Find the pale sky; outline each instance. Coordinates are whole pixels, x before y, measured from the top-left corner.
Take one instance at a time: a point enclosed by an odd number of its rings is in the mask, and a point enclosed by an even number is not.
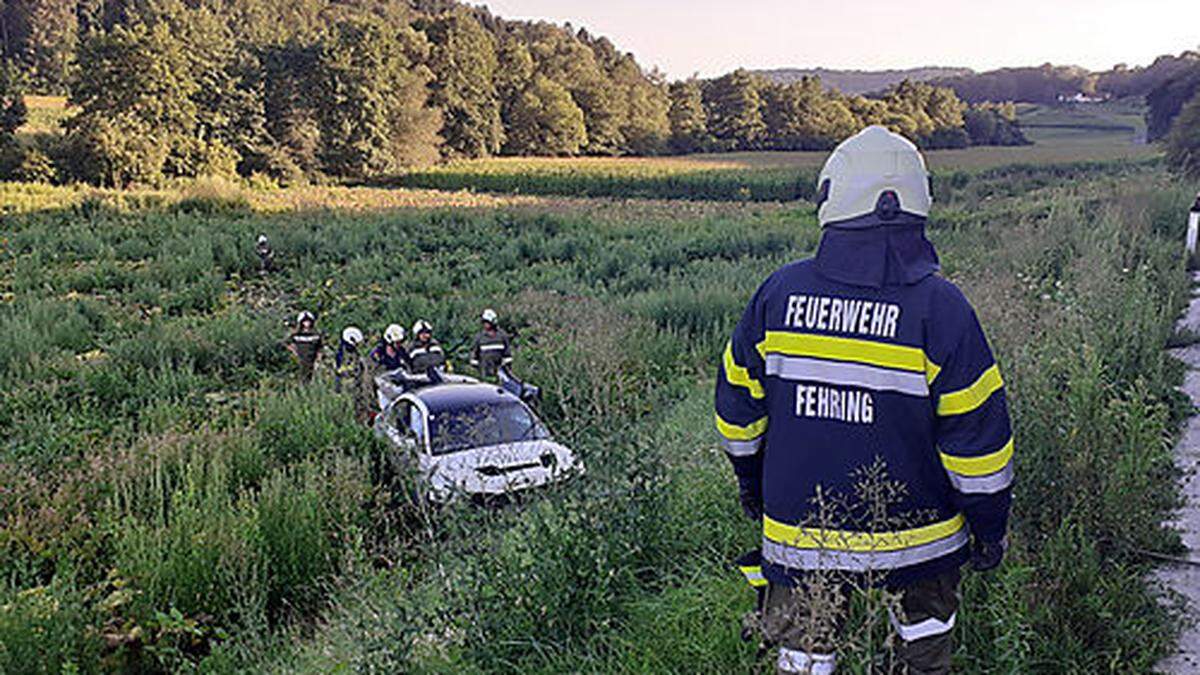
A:
[[[645,68],[657,66],[673,78],[720,75],[735,68],[818,67],[858,69],[904,68],[922,66],[962,66],[983,70],[1006,66],[1039,65],[1046,62],[1103,70],[1121,62],[1143,66],[1159,55],[1200,48],[1200,0],[723,0],[472,0],[486,4],[494,13],[509,19],[545,19],[559,24],[565,21],[611,39],[623,51],[632,51]]]

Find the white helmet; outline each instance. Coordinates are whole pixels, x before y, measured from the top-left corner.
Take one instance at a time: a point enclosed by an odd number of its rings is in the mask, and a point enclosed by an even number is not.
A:
[[[388,343],[394,344],[402,342],[405,338],[405,330],[400,324],[391,324],[385,329],[384,336],[385,341]]]
[[[315,322],[315,315],[311,312],[306,310],[300,312],[297,316],[296,323],[300,324],[307,320]]]
[[[921,217],[927,217],[932,203],[928,174],[924,158],[913,143],[881,126],[870,126],[840,144],[828,159],[818,179],[818,215],[821,226],[842,223],[874,213],[886,221],[894,218],[901,212]]]
[[[429,322],[424,320],[419,320],[413,325],[412,332],[414,335],[418,335],[423,332],[432,332],[433,328]]]
[[[260,234],[257,238],[257,242],[260,246],[268,243],[268,237],[264,234]]]
[[[481,319],[486,322],[494,324],[498,321],[498,316],[496,312],[492,309],[488,308],[483,311],[481,315]]]
[[[351,326],[344,329],[342,333],[342,340],[348,344],[354,346],[358,346],[363,342],[364,338],[362,331],[356,327]]]

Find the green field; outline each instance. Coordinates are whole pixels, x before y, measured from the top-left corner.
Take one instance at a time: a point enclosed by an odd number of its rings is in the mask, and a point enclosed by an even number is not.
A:
[[[812,197],[815,176],[828,154],[821,152],[739,152],[660,158],[505,158],[452,163],[414,171],[396,178],[397,184],[408,187],[515,194],[608,197],[664,197],[695,200],[772,201]],[[1004,170],[1013,166],[1075,165],[1118,162],[1136,163],[1153,161],[1162,155],[1160,148],[1135,141],[1146,136],[1142,106],[1127,103],[1060,106],[1022,106],[1018,117],[1033,145],[1016,147],[977,147],[960,150],[939,150],[926,153],[930,168],[943,182],[953,182],[955,174]]]
[[[808,202],[822,153],[736,153],[675,158],[498,159],[440,166],[396,178],[398,185],[275,187],[215,180],[127,191],[1,183],[0,428],[6,440],[0,458],[0,672],[124,671],[637,672],[768,672],[772,665],[736,636],[752,597],[729,562],[756,542],[754,526],[739,519],[732,479],[710,428],[711,380],[721,345],[755,285],[778,265],[812,252],[820,236]],[[1153,147],[1135,145],[1141,112],[1125,106],[1021,109],[1034,146],[929,152],[939,206],[930,230],[946,269],[976,303],[1005,370],[1016,422],[1020,473],[1011,558],[998,574],[968,577],[955,666],[963,672],[1146,670],[1170,648],[1175,624],[1155,588],[1127,582],[1149,569],[1139,550],[1170,551],[1175,541],[1159,524],[1173,503],[1168,440],[1184,412],[1172,392],[1181,370],[1161,353],[1187,289],[1177,243],[1189,193],[1160,170]],[[327,335],[355,322],[375,337],[388,322],[430,318],[460,364],[479,307],[496,305],[519,340],[518,370],[547,391],[543,413],[560,438],[584,455],[588,478],[502,509],[422,509],[407,501],[408,478],[381,472],[383,448],[353,422],[349,401],[333,393],[327,364],[312,387],[298,387],[279,342],[299,308],[317,310]],[[866,628],[882,609],[871,599],[857,606],[845,652],[851,673],[887,667],[886,634]],[[55,132],[66,111],[62,99],[33,99],[24,138]],[[266,280],[254,274],[253,237],[270,233],[284,269]]]
[[[808,202],[752,202],[735,189],[782,195],[796,179],[774,164],[767,174],[720,157],[721,179],[678,178],[676,160],[650,160],[633,172],[627,160],[586,160],[610,173],[585,176],[568,196],[489,196],[380,187],[256,190],[215,182],[174,190],[131,193],[10,185],[0,190],[5,216],[0,284],[0,429],[5,440],[0,460],[0,672],[135,671],[619,672],[768,672],[772,665],[736,636],[752,597],[729,562],[756,541],[755,527],[740,518],[732,479],[709,425],[712,378],[722,343],[756,284],[780,264],[812,252],[820,236]],[[1182,370],[1161,351],[1188,290],[1178,244],[1189,193],[1149,163],[1002,167],[949,175],[930,230],[948,273],[977,305],[1006,373],[1016,425],[1020,475],[1011,556],[999,573],[967,578],[956,662],[960,672],[1146,671],[1172,646],[1174,622],[1142,580],[1148,567],[1139,550],[1170,550],[1174,540],[1159,524],[1174,502],[1168,440],[1184,412],[1172,392]],[[349,401],[333,393],[326,365],[313,387],[298,387],[279,342],[296,310],[314,309],[327,335],[353,321],[375,335],[390,321],[432,320],[447,345],[462,345],[481,306],[496,306],[519,337],[518,370],[545,389],[544,417],[590,466],[586,479],[503,509],[420,509],[405,500],[406,479],[380,472],[382,447],[353,422]],[[885,667],[884,634],[861,630],[845,651],[850,673]],[[497,162],[499,178],[535,185],[554,177],[510,178],[521,171],[577,171],[578,161]],[[265,280],[255,275],[254,235],[271,235],[283,269]],[[597,196],[618,181],[640,200]],[[707,199],[672,199],[688,187],[710,191]],[[866,603],[851,623],[866,626],[872,606]]]

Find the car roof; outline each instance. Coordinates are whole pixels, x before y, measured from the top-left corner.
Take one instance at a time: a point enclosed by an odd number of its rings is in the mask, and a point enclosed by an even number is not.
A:
[[[445,411],[499,404],[520,403],[520,399],[496,385],[482,384],[451,383],[431,386],[414,391],[411,395],[423,402],[430,412],[434,414]]]

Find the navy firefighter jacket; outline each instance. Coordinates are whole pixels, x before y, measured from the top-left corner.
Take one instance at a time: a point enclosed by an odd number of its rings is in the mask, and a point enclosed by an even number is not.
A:
[[[963,564],[969,555],[969,536],[994,544],[1005,536],[1011,498],[1013,441],[1002,379],[974,310],[955,285],[938,275],[937,257],[924,235],[923,221],[866,231],[826,230],[817,257],[787,265],[770,277],[753,296],[722,357],[716,392],[716,424],[738,476],[762,482],[764,575],[775,583],[792,584],[797,572],[816,570],[875,573],[889,584],[907,584]]]

